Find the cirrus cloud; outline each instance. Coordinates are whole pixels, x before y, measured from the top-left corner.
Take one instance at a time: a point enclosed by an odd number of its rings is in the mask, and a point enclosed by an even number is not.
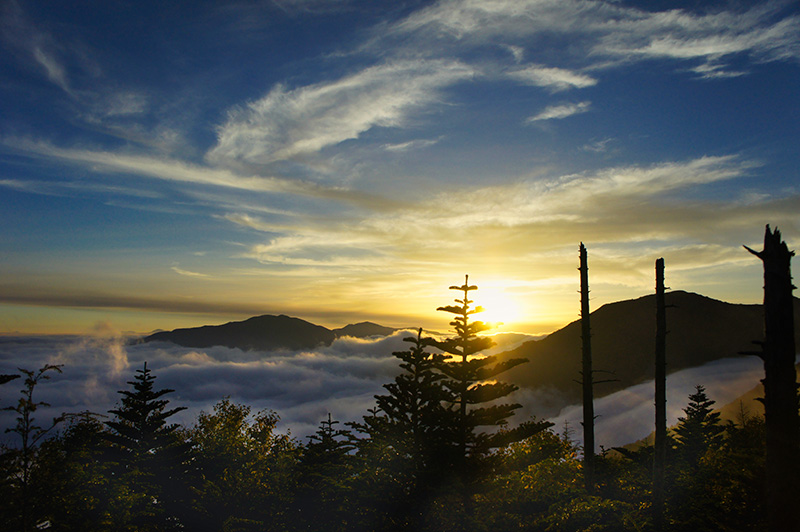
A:
[[[219,128],[217,145],[209,152],[207,158],[211,161],[220,164],[236,163],[267,164],[317,152],[322,149],[359,136],[374,127],[395,127],[407,124],[411,115],[442,99],[441,91],[451,85],[473,77],[477,74],[473,68],[456,61],[414,61],[406,60],[377,65],[338,80],[289,90],[282,85],[276,86],[263,98],[231,111],[225,124]]]

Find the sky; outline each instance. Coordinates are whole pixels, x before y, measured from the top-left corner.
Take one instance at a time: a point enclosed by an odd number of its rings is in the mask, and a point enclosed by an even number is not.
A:
[[[800,5],[789,1],[443,0],[439,1],[303,0],[212,2],[61,2],[0,0],[0,333],[84,334],[100,326],[138,332],[226,322],[261,314],[288,314],[330,327],[367,320],[390,326],[447,329],[448,317],[434,310],[458,296],[447,288],[468,278],[479,287],[474,298],[503,329],[541,335],[578,318],[578,244],[588,246],[592,306],[652,293],[655,259],[665,258],[667,286],[733,302],[761,301],[761,263],[741,246],[760,248],[766,223],[779,228],[792,249],[800,242]]]

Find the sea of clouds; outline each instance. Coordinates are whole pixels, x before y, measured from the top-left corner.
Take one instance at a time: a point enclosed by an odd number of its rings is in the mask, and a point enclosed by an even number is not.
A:
[[[18,373],[18,368],[34,370],[46,364],[62,364],[62,373],[50,372],[51,379],[39,383],[33,400],[51,404],[36,411],[37,424],[44,426],[61,413],[90,411],[105,414],[119,403],[119,390],[131,389],[129,382],[146,361],[155,378],[155,389],[170,388],[170,408],[181,406],[188,408],[169,420],[190,426],[202,410],[208,412],[224,397],[251,407],[253,411],[272,409],[282,417],[278,429],[302,440],[314,433],[328,413],[341,422],[358,421],[374,406],[374,395],[384,392],[382,385],[392,381],[399,372],[399,360],[391,354],[411,347],[403,338],[416,334],[411,331],[399,331],[390,336],[361,339],[347,337],[338,339],[332,345],[312,350],[259,352],[221,347],[194,349],[166,343],[136,343],[107,327],[99,326],[92,336],[0,336],[0,374]],[[722,406],[755,386],[764,373],[759,359],[754,357],[719,360],[701,367],[676,372],[668,377],[668,423],[675,423],[696,384],[704,384],[710,397]],[[606,447],[622,445],[647,436],[653,427],[653,383],[647,382],[596,400],[596,442]],[[523,405],[514,420],[523,421],[530,416],[549,417],[560,431],[566,420],[573,429],[573,438],[580,440],[580,405],[554,408],[560,401],[551,391],[522,389],[509,398]],[[23,381],[19,379],[0,386],[0,408],[16,404]],[[4,431],[13,425],[16,413],[0,410],[0,443],[13,444],[15,435]],[[497,336],[496,352],[513,348],[532,337],[510,334]]]

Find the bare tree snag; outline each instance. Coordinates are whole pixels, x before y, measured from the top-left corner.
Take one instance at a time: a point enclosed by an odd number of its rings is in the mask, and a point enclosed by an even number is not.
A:
[[[765,376],[763,380],[766,430],[766,478],[767,514],[769,530],[798,531],[797,495],[800,488],[798,458],[800,450],[800,423],[798,419],[797,378],[795,367],[796,350],[794,337],[793,290],[790,261],[795,252],[789,250],[777,228],[773,233],[767,224],[764,240],[764,250],[757,252],[745,246],[747,250],[762,260],[764,269],[764,297],[765,337],[760,355],[764,362]]]
[[[653,510],[655,530],[659,531],[663,529],[664,505],[664,483],[666,463],[667,437],[666,405],[666,315],[664,275],[664,258],[658,258],[655,265],[656,275],[656,328],[655,351],[655,430],[653,476]]]
[[[587,251],[582,242],[579,249],[580,265],[581,320],[582,332],[582,375],[583,417],[584,449],[584,477],[586,489],[591,492],[594,486],[593,473],[593,467],[595,447],[594,428],[593,382],[589,297]]]

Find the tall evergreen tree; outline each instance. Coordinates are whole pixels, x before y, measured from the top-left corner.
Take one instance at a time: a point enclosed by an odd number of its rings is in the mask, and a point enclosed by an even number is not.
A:
[[[401,360],[400,366],[403,371],[393,382],[383,386],[389,394],[375,396],[380,415],[365,416],[365,429],[372,439],[380,439],[392,446],[399,455],[408,462],[406,466],[412,471],[419,473],[428,468],[440,457],[443,437],[443,418],[445,414],[443,403],[451,397],[443,387],[442,382],[445,377],[438,371],[445,359],[444,355],[425,352],[426,342],[419,328],[416,337],[408,337],[403,340],[414,344],[411,349],[392,353]]]
[[[137,370],[133,381],[128,381],[134,391],[124,390],[117,392],[123,396],[120,407],[109,411],[116,419],[105,423],[113,431],[109,436],[110,441],[118,445],[134,461],[147,459],[175,446],[175,434],[178,424],[167,424],[166,419],[187,408],[182,407],[166,410],[169,401],[161,397],[175,391],[171,389],[153,390],[155,377],[145,362],[142,370]]]
[[[678,418],[679,424],[674,430],[677,437],[679,454],[691,465],[695,465],[699,459],[712,443],[716,442],[722,435],[724,428],[720,423],[720,413],[712,411],[715,401],[708,398],[702,385],[697,385],[693,394],[689,395],[689,404],[683,410],[686,415]]]
[[[478,306],[473,307],[470,292],[477,290],[478,286],[470,285],[466,275],[464,285],[449,288],[463,293],[463,297],[454,299],[457,305],[442,306],[437,309],[455,315],[450,324],[456,332],[454,336],[440,341],[431,339],[427,342],[446,353],[452,358],[441,365],[441,371],[446,377],[442,384],[451,393],[450,415],[454,449],[452,467],[464,491],[464,501],[468,506],[469,494],[477,481],[486,474],[492,463],[488,458],[490,450],[523,439],[551,426],[548,422],[528,421],[512,429],[505,429],[506,422],[521,405],[516,403],[503,403],[497,402],[519,388],[514,385],[493,380],[498,375],[528,360],[523,358],[501,360],[496,356],[481,356],[481,352],[494,345],[492,339],[478,335],[489,328],[484,322],[471,320],[473,315],[484,310]],[[496,427],[493,432],[482,432],[479,427]]]
[[[395,527],[419,530],[427,507],[447,470],[449,434],[446,430],[447,413],[445,405],[452,397],[442,385],[445,376],[438,371],[445,359],[443,354],[426,352],[427,341],[419,328],[416,336],[403,338],[414,345],[410,349],[393,353],[400,361],[401,372],[392,383],[383,385],[388,394],[375,396],[377,407],[364,417],[362,423],[352,424],[354,428],[367,435],[367,439],[359,440],[359,454],[369,468],[381,470],[388,477],[387,488],[393,492],[391,499],[395,501],[392,519]]]
[[[328,413],[327,420],[321,421],[315,434],[308,437],[309,441],[302,450],[299,463],[298,487],[294,503],[301,530],[332,532],[355,529],[355,522],[362,518],[356,508],[360,505],[354,502],[354,491],[352,483],[353,456],[349,453],[354,449],[350,430],[337,428],[338,422]]]
[[[134,380],[128,382],[134,389],[118,391],[123,396],[119,407],[109,411],[115,418],[105,423],[111,431],[106,437],[113,445],[120,469],[120,478],[129,483],[132,496],[131,504],[137,527],[144,530],[150,529],[157,530],[177,525],[176,518],[178,499],[183,491],[182,478],[189,445],[181,440],[177,431],[179,424],[167,424],[167,419],[186,408],[167,409],[169,401],[161,397],[174,391],[170,389],[154,390],[154,378],[145,361],[143,370],[137,370]]]

